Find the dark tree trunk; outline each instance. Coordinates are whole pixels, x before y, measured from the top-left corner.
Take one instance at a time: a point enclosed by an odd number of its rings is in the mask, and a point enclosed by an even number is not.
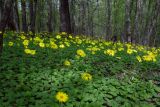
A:
[[[22,31],[27,32],[28,30],[27,24],[26,13],[26,4],[25,0],[21,0],[22,14]]]
[[[53,17],[53,11],[52,13],[53,9],[53,8],[52,4],[53,6],[52,0],[49,0],[47,1],[48,5],[48,23],[47,21],[48,30],[49,32],[53,32],[53,25],[52,27],[53,19],[52,21]]]
[[[73,33],[71,31],[71,27],[70,18],[69,5],[68,0],[60,0],[60,23],[61,21],[60,30],[62,32]]]
[[[14,0],[5,0],[4,7],[4,9],[0,23],[0,32],[1,30],[0,35],[0,55],[2,53],[3,43],[3,34],[5,30],[5,27],[8,25],[6,24],[10,24],[8,23],[12,21],[9,20],[14,20],[10,18],[13,17],[12,14],[14,2]]]
[[[4,0],[0,0],[0,21],[2,18],[2,16],[4,8]]]
[[[130,19],[131,11],[130,12],[131,4],[131,0],[126,0],[125,7],[126,5],[125,10],[125,28],[126,40],[127,42],[131,42],[131,17]]]
[[[112,4],[112,0],[107,0],[106,3],[107,1],[106,5],[107,3],[107,10],[106,8],[107,12],[107,17],[106,30],[106,40],[107,40],[111,39],[109,38],[112,37],[112,16],[111,11],[112,13],[112,6],[111,8]]]
[[[20,32],[20,23],[18,9],[18,0],[15,0],[14,13],[13,11],[14,17],[14,21],[17,33],[19,30]]]
[[[35,28],[36,16],[37,4],[37,0],[30,0],[29,4],[30,10],[30,29],[34,34],[35,32]]]
[[[70,0],[70,11],[71,9],[70,13],[71,17],[70,16],[71,20],[71,29],[72,33],[76,34],[76,28],[77,26],[75,24],[75,11],[76,13],[75,2],[77,1],[73,0]]]

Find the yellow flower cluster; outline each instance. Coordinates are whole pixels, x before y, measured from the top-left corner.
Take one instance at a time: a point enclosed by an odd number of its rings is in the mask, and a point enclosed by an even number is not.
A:
[[[65,66],[70,66],[71,64],[71,62],[67,60],[65,60],[64,63]]]
[[[36,51],[36,50],[25,49],[24,51],[26,54],[35,55]]]
[[[156,55],[151,52],[149,53],[147,54],[149,55],[144,55],[143,58],[144,61],[151,61],[155,62],[156,60],[156,56],[158,55]]]
[[[28,41],[27,39],[23,41],[23,45],[25,46],[28,46],[29,44],[29,39]]]
[[[81,78],[86,81],[88,81],[92,79],[92,75],[86,72],[85,72],[81,74]]]
[[[42,49],[43,48],[45,47],[45,44],[42,42],[40,42],[39,45]]]
[[[88,47],[87,50],[91,51],[92,54],[94,54],[98,51],[100,51],[100,48],[93,46],[95,47]]]
[[[86,56],[85,52],[81,49],[77,50],[77,55],[81,57],[85,57]]]
[[[14,44],[13,42],[9,42],[8,44],[11,48]]]
[[[115,50],[107,49],[109,50],[106,50],[105,49],[104,54],[112,56],[114,56],[116,52]]]

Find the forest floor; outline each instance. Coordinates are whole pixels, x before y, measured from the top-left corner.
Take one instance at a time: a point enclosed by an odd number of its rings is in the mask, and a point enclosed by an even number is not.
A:
[[[160,48],[151,48],[138,45],[132,45],[128,43],[124,43],[118,42],[114,43],[109,41],[98,40],[94,40],[86,37],[80,36],[73,37],[72,35],[68,35],[64,32],[57,34],[39,33],[33,38],[31,38],[32,34],[31,32],[27,34],[23,33],[8,32],[4,34],[4,44],[3,53],[1,57],[0,74],[0,107],[71,107],[134,107],[156,107],[160,106]]]

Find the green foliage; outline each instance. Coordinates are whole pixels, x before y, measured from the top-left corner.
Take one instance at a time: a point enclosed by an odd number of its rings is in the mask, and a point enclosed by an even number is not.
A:
[[[52,35],[47,34],[43,34],[43,35],[47,36],[42,39],[41,34],[36,34],[46,45],[50,40],[54,38],[58,48],[54,49],[47,47],[41,48],[34,40],[30,40],[29,44],[27,48],[37,50],[35,55],[26,54],[24,51],[26,48],[23,44],[24,39],[21,39],[24,33],[16,34],[11,32],[5,34],[5,37],[3,53],[1,58],[0,75],[0,103],[2,107],[8,107],[12,106],[21,107],[25,106],[34,107],[50,107],[52,106],[57,107],[61,106],[70,107],[101,107],[105,106],[118,107],[151,107],[160,106],[160,88],[157,83],[159,82],[159,75],[153,75],[152,79],[145,78],[144,73],[154,72],[160,69],[160,56],[156,56],[156,62],[152,61],[146,61],[138,62],[135,57],[138,55],[146,55],[146,51],[153,52],[152,49],[140,51],[137,49],[138,53],[128,54],[126,46],[128,44],[113,45],[113,43],[107,42],[98,41],[83,38],[77,39],[80,37],[73,38],[65,37],[68,35],[56,34],[61,36],[61,38],[57,40],[57,36],[53,37],[49,37]],[[69,98],[69,100],[64,103],[59,103],[56,99],[56,93],[60,91],[66,92]],[[86,81],[81,78],[81,74],[85,72],[91,73],[92,79]],[[76,53],[78,49],[82,49],[86,53],[86,57],[75,57]],[[111,49],[116,50],[116,54],[112,56],[103,53],[107,49]],[[94,48],[91,52],[88,48],[97,46],[100,50],[93,53]],[[71,62],[71,66],[65,66],[64,63],[65,59]],[[124,51],[118,51],[118,46],[122,46],[124,49]],[[13,46],[9,46],[8,42],[14,42]],[[130,46],[135,49],[142,46]],[[62,44],[66,46],[63,48],[58,47]],[[71,45],[67,47],[65,42],[67,42]],[[157,54],[160,52],[156,49]],[[17,35],[13,39],[13,35]]]

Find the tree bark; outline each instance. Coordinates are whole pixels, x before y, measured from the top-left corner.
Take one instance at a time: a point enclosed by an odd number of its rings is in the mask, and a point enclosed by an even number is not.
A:
[[[141,40],[139,40],[141,34],[140,30],[141,32],[140,28],[140,24],[142,24],[141,20],[142,14],[142,10],[143,0],[137,0],[136,5],[136,12],[134,24],[134,30],[133,34],[134,32],[132,39],[133,43],[137,43],[135,42],[139,43],[137,42]]]
[[[30,0],[29,4],[30,10],[30,28],[31,32],[35,33],[35,29],[36,17],[37,4],[37,0]]]
[[[13,17],[12,14],[13,7],[14,3],[14,0],[5,0],[4,7],[4,9],[0,23],[0,32],[1,30],[0,35],[0,55],[2,53],[3,43],[3,34],[5,30],[5,26],[6,27],[8,23],[11,18],[9,17]]]
[[[22,31],[27,32],[28,30],[27,24],[26,13],[26,1],[25,0],[21,0],[22,14]]]
[[[0,21],[2,18],[2,16],[4,8],[4,0],[0,0]]]
[[[107,3],[107,10],[106,8],[107,12],[107,17],[106,30],[106,40],[109,40],[112,34],[112,15],[111,14],[112,10],[112,6],[111,8],[112,4],[112,0],[107,0],[106,3],[107,1],[106,5]]]
[[[13,11],[14,17],[14,21],[17,33],[19,30],[20,32],[20,22],[18,10],[18,0],[15,0],[14,13]]]
[[[130,8],[131,4],[131,0],[126,0],[125,7],[126,5],[125,10],[125,33],[126,37],[127,41],[126,39],[127,42],[131,42],[131,23],[130,12],[131,14]]]
[[[60,0],[60,10],[59,8],[60,12],[60,23],[61,21],[60,30],[62,32],[66,32],[70,34],[71,32],[72,34],[71,27],[70,18],[69,5],[68,0]]]
[[[52,21],[53,17],[53,14],[52,9],[53,11],[53,7],[52,4],[53,6],[52,0],[49,0],[47,1],[48,5],[48,23],[47,21],[48,30],[49,32],[53,32],[53,25],[52,27],[53,19]]]

